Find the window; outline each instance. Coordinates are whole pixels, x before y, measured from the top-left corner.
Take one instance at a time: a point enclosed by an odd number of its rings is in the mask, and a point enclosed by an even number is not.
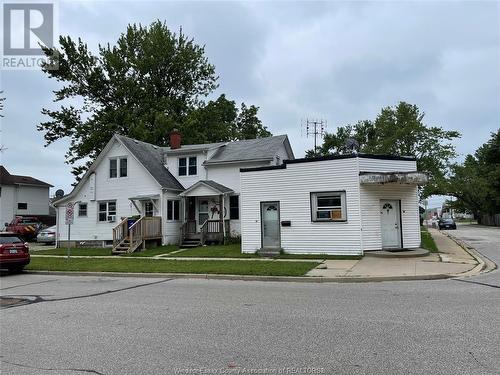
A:
[[[21,210],[27,210],[28,206],[27,208],[27,203],[18,203],[18,209]]]
[[[115,221],[116,219],[116,201],[109,201],[107,202],[99,202],[98,219],[99,222]]]
[[[187,175],[187,169],[186,162],[186,158],[179,158],[179,167],[178,174],[179,176],[183,176]]]
[[[346,208],[346,196],[345,192],[319,192],[317,193],[311,193],[311,217],[312,221],[347,221]]]
[[[87,216],[87,203],[79,203],[78,208],[78,215],[79,217],[83,217]]]
[[[127,177],[127,158],[120,158],[120,177]]]
[[[148,217],[153,217],[154,215],[154,207],[153,202],[146,202],[144,205],[145,212],[145,216]]]
[[[182,157],[184,158],[179,158],[179,164],[178,175],[180,176],[193,175],[197,175],[197,157]]]
[[[123,177],[127,177],[128,173],[127,172],[127,160],[126,156],[121,158],[116,158],[110,159],[110,166],[109,177],[112,178]]]
[[[177,221],[179,220],[180,206],[180,201],[178,200],[168,200],[167,203],[167,220],[172,220]]]
[[[189,157],[189,175],[197,175],[197,158],[195,157]]]
[[[109,177],[112,178],[116,178],[117,176],[117,159],[110,159],[110,164]]]
[[[229,197],[230,199],[230,219],[234,220],[238,220],[239,218],[239,197],[238,195],[234,195]]]

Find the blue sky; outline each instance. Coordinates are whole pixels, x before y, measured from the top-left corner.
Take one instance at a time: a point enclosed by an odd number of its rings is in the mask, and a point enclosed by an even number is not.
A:
[[[59,5],[59,33],[76,38],[80,37],[94,49],[101,43],[114,43],[129,23],[149,24],[157,19],[165,20],[171,29],[182,27],[184,32],[206,47],[206,54],[217,70],[220,86],[215,95],[223,93],[233,100],[259,106],[261,119],[274,134],[288,133],[296,155],[301,156],[312,147],[312,139],[301,136],[301,119],[308,117],[326,119],[330,131],[337,126],[375,117],[382,107],[406,101],[416,104],[426,113],[425,120],[428,124],[459,130],[464,136],[455,143],[461,156],[472,152],[489,138],[489,134],[500,126],[500,2],[407,1],[398,2],[217,2],[61,1]],[[1,154],[2,162],[13,174],[33,175],[69,192],[73,179],[63,157],[69,144],[62,140],[45,149],[42,134],[36,131],[36,126],[44,119],[40,112],[41,108],[52,106],[52,90],[59,86],[38,71],[1,71],[1,87],[7,99],[2,122],[2,143],[7,149]],[[440,199],[430,201],[431,206]]]

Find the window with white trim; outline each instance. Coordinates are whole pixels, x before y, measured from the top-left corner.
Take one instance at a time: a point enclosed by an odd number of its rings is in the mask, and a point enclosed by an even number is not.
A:
[[[123,177],[127,177],[128,173],[127,157],[121,157],[119,158],[113,158],[109,159],[109,177],[112,178]]]
[[[338,191],[334,192],[315,192],[311,193],[311,221],[324,221],[328,222],[343,221],[347,221],[346,204],[346,193],[343,191]]]
[[[178,200],[167,200],[167,220],[178,221],[179,221],[180,215],[180,201]]]
[[[178,159],[178,175],[181,176],[193,175],[197,175],[197,158],[198,157],[195,156],[191,157],[183,157]]]
[[[101,222],[105,222],[116,221],[116,201],[102,201],[98,203],[98,221]]]

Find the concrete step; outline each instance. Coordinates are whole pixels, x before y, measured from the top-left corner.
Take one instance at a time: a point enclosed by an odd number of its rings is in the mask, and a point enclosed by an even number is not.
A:
[[[279,249],[274,249],[262,248],[257,251],[258,256],[259,255],[265,257],[271,257],[279,255],[280,253]]]

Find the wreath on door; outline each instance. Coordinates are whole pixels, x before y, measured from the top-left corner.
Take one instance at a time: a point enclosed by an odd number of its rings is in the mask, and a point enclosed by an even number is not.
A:
[[[212,215],[211,216],[212,220],[216,212],[219,216],[220,214],[220,204],[218,203],[214,203],[212,207],[210,209]],[[223,217],[225,218],[227,214],[227,210],[225,206],[224,209],[224,213]]]

